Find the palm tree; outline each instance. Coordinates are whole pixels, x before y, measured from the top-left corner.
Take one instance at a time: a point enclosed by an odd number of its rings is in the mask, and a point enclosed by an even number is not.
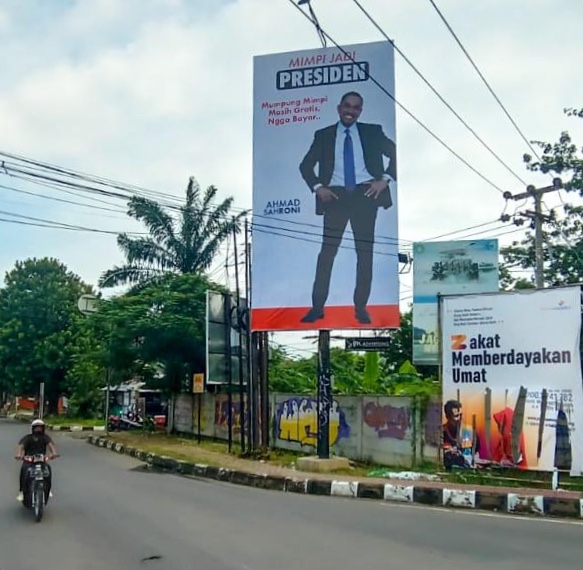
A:
[[[191,176],[187,187],[185,204],[178,209],[180,213],[176,221],[158,202],[141,197],[135,196],[130,199],[128,207],[128,215],[144,223],[149,233],[148,237],[130,237],[125,233],[119,234],[117,242],[126,257],[126,264],[120,267],[116,266],[102,274],[99,281],[99,287],[113,287],[128,284],[143,286],[169,273],[183,274],[202,273],[209,269],[222,243],[235,231],[240,231],[241,220],[248,213],[244,211],[234,216],[229,215],[234,200],[231,196],[216,206],[212,203],[218,191],[216,187],[210,186],[202,193],[195,179]]]

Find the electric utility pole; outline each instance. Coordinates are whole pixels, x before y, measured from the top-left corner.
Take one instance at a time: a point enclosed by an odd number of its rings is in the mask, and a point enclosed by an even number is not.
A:
[[[529,185],[524,193],[514,195],[509,192],[504,192],[504,197],[507,201],[511,199],[516,201],[531,198],[534,200],[534,211],[527,210],[518,214],[519,215],[531,219],[535,232],[535,280],[536,288],[540,289],[544,288],[544,271],[543,230],[543,222],[547,221],[552,221],[553,217],[548,215],[544,215],[542,211],[542,204],[544,194],[560,190],[563,186],[562,182],[560,178],[554,178],[551,186],[537,188],[533,185]],[[502,215],[501,221],[506,222],[510,220],[510,215]],[[521,225],[522,220],[514,220],[515,225]]]

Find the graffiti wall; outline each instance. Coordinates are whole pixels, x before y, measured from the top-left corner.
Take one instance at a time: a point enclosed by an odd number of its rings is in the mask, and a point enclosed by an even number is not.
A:
[[[217,433],[217,437],[228,437],[229,415],[229,401],[227,395],[222,394],[215,397],[215,405],[214,422]],[[233,395],[231,402],[232,431],[233,435],[237,435],[241,433],[242,418],[240,401],[238,395]],[[247,411],[245,408],[243,421],[247,422]]]
[[[369,427],[374,429],[379,438],[389,438],[401,440],[405,439],[409,425],[409,415],[410,411],[408,407],[404,405],[397,406],[389,404],[382,405],[375,401],[370,401],[363,405],[363,421]]]
[[[422,406],[411,398],[395,397],[338,396],[333,399],[329,429],[330,444],[333,452],[353,459],[381,465],[399,466],[410,468],[417,462],[437,460],[440,441],[441,410],[439,401]],[[270,401],[271,417],[271,445],[278,448],[308,453],[314,453],[317,445],[317,403],[314,397],[289,394],[273,394]],[[228,439],[228,397],[224,394],[217,395],[203,394],[202,432],[205,436],[224,440]],[[177,398],[174,413],[174,424],[177,431],[185,433],[196,433],[197,423],[197,400],[190,395],[182,395]],[[237,394],[232,397],[233,437],[239,436],[241,428],[241,408]]]
[[[415,451],[415,442],[416,434],[412,409],[412,400],[408,398],[390,397],[362,397],[362,454],[368,459],[377,463],[391,465],[406,465],[412,463],[412,455]]]
[[[317,443],[318,431],[317,402],[315,398],[307,397],[289,397],[276,403],[274,419],[274,438],[282,442],[296,443],[302,446],[310,446],[315,447]],[[335,446],[340,438],[348,438],[350,434],[350,427],[347,422],[344,411],[337,400],[333,400],[330,413],[329,440],[331,446]]]

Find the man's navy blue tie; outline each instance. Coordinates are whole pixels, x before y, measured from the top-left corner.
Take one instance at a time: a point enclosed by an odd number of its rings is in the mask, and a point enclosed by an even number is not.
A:
[[[347,192],[351,192],[355,189],[356,181],[353,146],[352,140],[349,129],[345,129],[344,154],[344,184]]]

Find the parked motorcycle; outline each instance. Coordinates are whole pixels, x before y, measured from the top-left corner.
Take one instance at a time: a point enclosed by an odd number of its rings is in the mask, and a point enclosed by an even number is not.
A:
[[[49,475],[48,465],[49,457],[41,454],[42,455],[24,456],[21,460],[29,464],[27,470],[23,494],[23,504],[28,510],[33,510],[36,522],[41,522],[43,515],[45,506],[48,502],[49,496],[49,488],[47,482]]]
[[[130,430],[144,429],[151,432],[156,431],[157,428],[154,419],[150,417],[143,418],[139,415],[130,413],[130,414],[123,416],[116,416],[110,415],[108,419],[108,431],[112,432],[116,432]]]

